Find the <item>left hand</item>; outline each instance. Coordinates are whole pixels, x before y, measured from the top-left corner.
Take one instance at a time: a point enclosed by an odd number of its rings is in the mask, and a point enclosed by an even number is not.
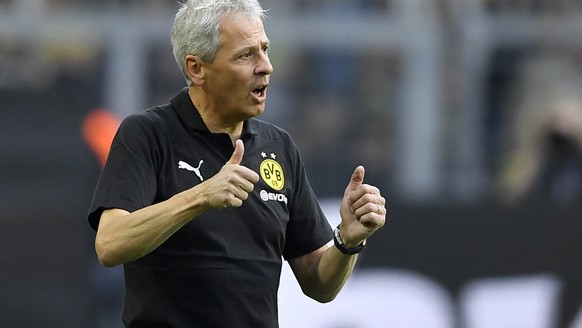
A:
[[[347,187],[346,187],[340,209],[341,220],[340,231],[341,238],[348,247],[355,247],[381,227],[384,226],[387,212],[385,198],[381,196],[379,189],[377,187],[369,185],[363,183],[364,180],[365,170],[363,166],[358,166],[354,171]]]

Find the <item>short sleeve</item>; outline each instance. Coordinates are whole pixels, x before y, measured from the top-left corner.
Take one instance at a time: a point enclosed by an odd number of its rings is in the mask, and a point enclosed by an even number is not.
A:
[[[123,121],[114,138],[108,158],[97,185],[92,203],[89,210],[88,219],[91,227],[96,231],[99,224],[100,216],[105,209],[118,208],[131,212],[154,203],[157,188],[156,175],[156,164],[159,153],[156,149],[156,138],[154,134],[153,121],[144,114],[130,116]]]
[[[310,185],[305,168],[295,144],[291,141],[294,159],[294,190],[290,205],[290,217],[286,233],[286,240],[283,255],[286,260],[298,257],[309,253],[319,248],[330,241],[333,237],[333,231],[319,204],[315,194]]]

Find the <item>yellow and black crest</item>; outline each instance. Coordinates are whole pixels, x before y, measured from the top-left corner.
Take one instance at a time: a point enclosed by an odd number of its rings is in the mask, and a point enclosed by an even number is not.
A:
[[[283,170],[280,164],[274,159],[275,155],[271,153],[271,158],[266,159],[261,162],[260,167],[260,174],[262,178],[266,183],[269,186],[275,190],[280,191],[284,186],[285,180]]]

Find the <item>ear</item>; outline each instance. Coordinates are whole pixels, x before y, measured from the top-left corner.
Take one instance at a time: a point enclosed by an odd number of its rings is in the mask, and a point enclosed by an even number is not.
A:
[[[197,56],[193,55],[187,55],[185,58],[185,67],[186,73],[194,85],[200,86],[204,84],[205,74],[204,66],[204,62]]]

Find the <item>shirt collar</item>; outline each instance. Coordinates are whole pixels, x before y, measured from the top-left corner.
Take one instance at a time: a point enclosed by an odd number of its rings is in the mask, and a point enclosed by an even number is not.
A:
[[[190,129],[211,133],[202,119],[198,111],[195,107],[188,93],[188,88],[185,87],[169,101],[184,125]],[[243,137],[248,134],[253,135],[257,135],[256,125],[257,123],[255,119],[251,118],[243,123]]]

